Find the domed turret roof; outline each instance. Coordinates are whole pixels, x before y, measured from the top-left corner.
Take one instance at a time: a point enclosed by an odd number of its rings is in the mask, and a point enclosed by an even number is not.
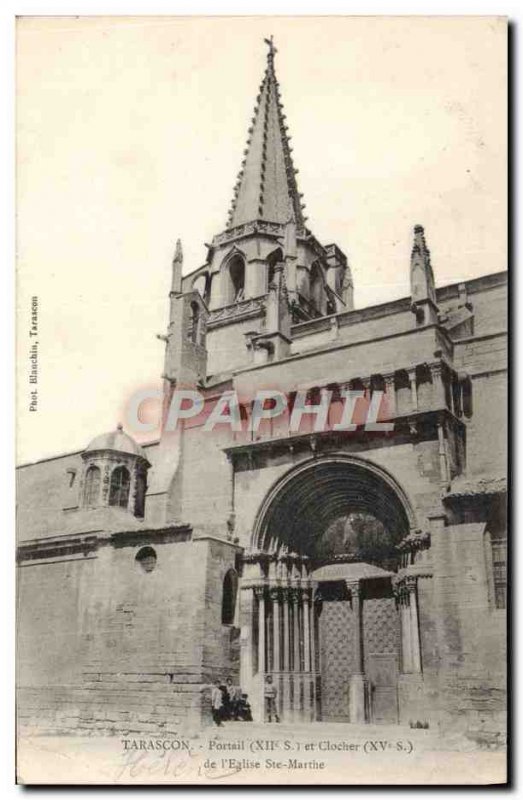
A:
[[[108,450],[134,455],[147,460],[143,449],[135,442],[133,438],[124,432],[120,423],[115,430],[95,437],[88,445],[85,452]]]

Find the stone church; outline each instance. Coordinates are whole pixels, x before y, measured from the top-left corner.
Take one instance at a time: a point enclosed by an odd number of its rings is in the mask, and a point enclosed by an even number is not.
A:
[[[229,676],[248,694],[255,720],[264,721],[263,683],[272,674],[283,721],[405,724],[443,730],[503,730],[505,714],[506,569],[507,273],[502,271],[437,289],[424,227],[413,226],[409,296],[365,308],[353,307],[353,282],[347,257],[336,243],[321,244],[307,225],[275,68],[275,50],[271,41],[226,226],[208,245],[204,264],[184,275],[181,243],[176,244],[168,306],[163,383],[164,423],[177,388],[198,388],[206,407],[230,391],[240,398],[241,426],[219,425],[209,434],[200,414],[141,447],[123,428],[95,435],[84,449],[18,467],[17,648],[19,730],[55,733],[166,734],[210,721],[210,685]],[[249,423],[256,392],[277,390],[288,399],[283,414],[263,419],[256,430]],[[357,397],[351,429],[339,429],[347,390]],[[297,392],[305,393],[306,405],[297,430],[289,425]],[[369,408],[377,396],[381,424],[369,425]],[[326,425],[316,425],[319,409],[325,410]]]

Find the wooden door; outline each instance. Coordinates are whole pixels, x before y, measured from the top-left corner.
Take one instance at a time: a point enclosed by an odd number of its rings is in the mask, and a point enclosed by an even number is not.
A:
[[[365,673],[368,680],[371,720],[376,723],[389,723],[393,724],[398,722],[398,689],[400,638],[399,616],[394,598],[386,593],[376,591],[372,593],[369,591],[364,602],[363,612]]]
[[[369,682],[370,706],[371,720],[375,723],[385,723],[394,724],[398,722],[398,694],[397,690],[399,666],[397,653],[370,653],[367,658],[367,678]]]
[[[351,606],[349,600],[333,600],[323,602],[319,623],[320,639],[321,689],[321,719],[325,721],[349,721],[349,688],[353,657],[352,627],[353,623]]]

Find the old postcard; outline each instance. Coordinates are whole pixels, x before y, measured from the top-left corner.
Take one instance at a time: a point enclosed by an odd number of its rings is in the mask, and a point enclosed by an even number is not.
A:
[[[17,267],[18,426],[17,447],[17,776],[23,784],[498,784],[506,781],[507,415],[507,21],[497,17],[79,17],[19,17],[17,29]]]

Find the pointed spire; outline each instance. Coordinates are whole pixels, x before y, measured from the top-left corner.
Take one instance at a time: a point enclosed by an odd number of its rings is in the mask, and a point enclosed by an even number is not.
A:
[[[419,255],[424,261],[428,260],[430,264],[430,253],[426,244],[423,225],[414,225],[414,238],[412,252],[412,257]]]
[[[411,294],[413,302],[419,302],[426,299],[431,300],[435,305],[436,301],[435,283],[434,276],[431,264],[430,252],[426,244],[424,229],[421,225],[414,226],[414,238],[411,256],[410,274],[411,288]]]
[[[180,294],[182,290],[182,278],[183,256],[182,244],[180,239],[177,239],[172,265],[172,272],[171,293],[176,294]]]
[[[231,227],[259,219],[284,224],[291,218],[298,225],[304,225],[303,208],[296,180],[297,171],[293,164],[283,109],[280,99],[279,87],[274,68],[274,60],[276,51],[272,36],[264,41],[268,44],[267,65],[256,101],[240,172],[233,193],[233,199],[226,226]]]

